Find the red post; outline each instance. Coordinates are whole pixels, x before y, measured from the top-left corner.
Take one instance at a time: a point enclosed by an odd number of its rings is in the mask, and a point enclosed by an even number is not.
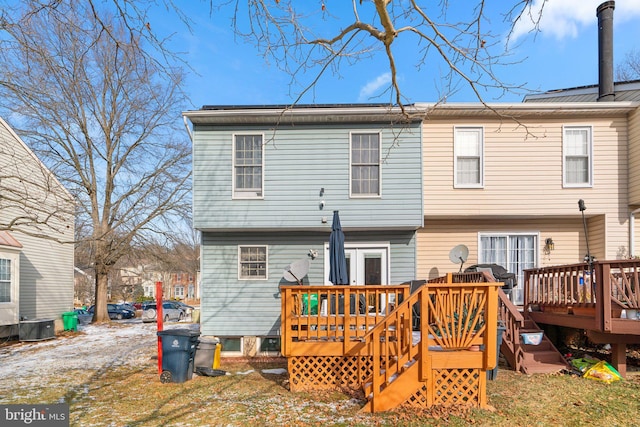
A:
[[[163,320],[162,303],[163,299],[162,290],[162,282],[158,281],[156,284],[156,300],[157,322],[157,330],[158,332],[163,330]],[[160,376],[162,373],[162,339],[160,335],[158,335],[158,372]]]

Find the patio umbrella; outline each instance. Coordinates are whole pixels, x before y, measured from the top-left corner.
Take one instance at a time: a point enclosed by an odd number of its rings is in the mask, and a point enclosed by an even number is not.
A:
[[[329,259],[330,263],[329,280],[331,282],[335,285],[348,285],[348,279],[346,259],[344,247],[345,238],[341,226],[338,211],[334,211],[334,214],[332,224],[332,230],[329,241]]]

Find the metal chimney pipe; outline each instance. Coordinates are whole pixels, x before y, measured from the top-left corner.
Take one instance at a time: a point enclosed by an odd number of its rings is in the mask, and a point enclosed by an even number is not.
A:
[[[615,101],[615,96],[613,74],[613,13],[615,6],[615,1],[607,1],[597,6],[598,28],[598,43],[599,65],[599,96],[597,101]]]

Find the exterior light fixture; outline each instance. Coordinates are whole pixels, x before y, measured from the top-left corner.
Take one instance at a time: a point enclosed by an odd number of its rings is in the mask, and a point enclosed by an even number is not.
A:
[[[548,254],[555,249],[555,245],[552,239],[550,237],[545,240],[544,252]]]

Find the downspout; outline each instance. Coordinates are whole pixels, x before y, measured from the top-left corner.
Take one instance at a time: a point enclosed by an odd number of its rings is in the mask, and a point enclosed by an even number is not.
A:
[[[640,212],[640,208],[638,208],[630,212],[629,219],[629,257],[632,258],[635,256],[634,250],[635,240],[634,236],[635,228],[634,222],[635,220],[635,213]]]
[[[183,121],[188,134],[191,141],[192,143],[193,141],[193,136],[190,128],[187,121],[187,117],[185,116],[183,116]]]

